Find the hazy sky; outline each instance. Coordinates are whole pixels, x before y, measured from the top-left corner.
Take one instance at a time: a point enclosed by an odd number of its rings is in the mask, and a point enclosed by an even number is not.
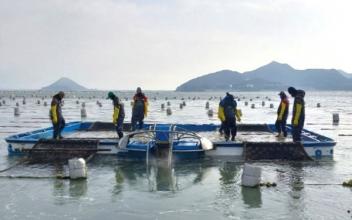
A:
[[[289,64],[297,69],[314,68],[338,68],[352,73],[352,0],[321,0],[0,0],[0,89],[35,89],[51,83],[64,75],[89,88],[108,89],[134,89],[138,86],[147,89],[173,89],[185,81],[203,74],[225,69],[244,71],[252,70],[273,60]]]

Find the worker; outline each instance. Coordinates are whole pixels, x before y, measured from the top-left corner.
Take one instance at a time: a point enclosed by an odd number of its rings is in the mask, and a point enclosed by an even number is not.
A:
[[[144,119],[147,115],[148,109],[148,98],[145,96],[140,87],[138,87],[136,91],[136,93],[133,98],[132,114],[131,123],[131,127],[132,131],[136,130],[137,128],[137,122],[138,124],[138,129],[143,129]]]
[[[301,142],[301,134],[303,129],[305,118],[305,103],[304,101],[305,91],[301,90],[298,90],[293,87],[289,87],[288,90],[289,94],[294,98],[293,111],[291,124],[292,122],[292,129],[291,133],[292,133],[293,142]]]
[[[277,137],[281,137],[283,134],[283,137],[287,137],[286,123],[288,115],[289,103],[287,96],[285,93],[286,92],[281,91],[279,94],[281,101],[277,111],[277,119],[275,125],[278,132],[278,133]]]
[[[63,138],[61,134],[65,126],[65,120],[62,114],[62,105],[63,99],[65,95],[64,92],[60,91],[60,92],[54,95],[52,99],[50,111],[50,118],[52,122],[53,126],[53,139],[61,139]]]
[[[113,124],[115,125],[117,134],[120,139],[123,137],[123,123],[125,116],[124,106],[122,102],[120,102],[118,97],[112,92],[109,92],[108,95],[107,99],[111,99],[113,102],[114,109],[113,112]]]
[[[224,126],[225,128],[224,123],[225,122],[221,119],[220,115],[220,111],[218,111],[218,118],[219,118],[221,123],[219,129],[220,136],[221,135],[223,135],[224,131]],[[221,102],[224,100],[220,99],[219,107],[220,109]]]
[[[241,120],[240,111],[237,111],[237,103],[234,99],[234,96],[228,93],[226,93],[226,95],[224,99],[219,103],[218,116],[219,118],[223,124],[225,135],[225,140],[229,142],[230,136],[231,133],[231,141],[235,141],[235,138],[237,134],[236,119],[240,122]]]

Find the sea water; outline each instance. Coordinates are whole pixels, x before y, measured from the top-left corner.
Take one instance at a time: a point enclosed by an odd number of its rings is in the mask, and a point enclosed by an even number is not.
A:
[[[333,158],[307,162],[258,162],[253,164],[261,167],[263,181],[277,183],[276,187],[247,188],[240,185],[243,163],[235,160],[204,159],[188,161],[176,161],[170,166],[164,161],[150,161],[147,166],[146,161],[120,160],[113,156],[97,157],[88,164],[88,179],[75,181],[71,180],[61,180],[47,177],[65,173],[65,167],[57,167],[43,164],[21,165],[0,174],[0,219],[203,219],[352,219],[352,194],[352,189],[341,186],[341,182],[352,179],[352,92],[330,92],[306,91],[306,128],[337,140]],[[50,105],[50,93],[27,91],[0,91],[0,98],[6,102],[0,108],[0,169],[4,169],[18,162],[21,158],[7,156],[7,145],[4,138],[13,134],[50,126],[49,115],[49,106],[43,106],[44,101]],[[219,123],[215,113],[213,117],[207,116],[206,101],[216,113],[219,100],[225,94],[220,92],[184,93],[165,91],[146,91],[150,104],[146,122],[181,123]],[[112,107],[111,100],[105,100],[106,92],[94,91],[90,92],[68,93],[63,106],[63,113],[67,122],[81,120],[80,111],[82,102],[85,102],[87,113],[86,121],[112,121]],[[274,123],[279,99],[276,92],[232,92],[239,97],[238,107],[243,111],[242,123]],[[131,121],[131,107],[130,102],[133,92],[122,91],[115,93],[121,98],[125,105],[126,116],[125,121]],[[161,108],[161,103],[167,105],[167,101],[171,103],[172,115],[168,116]],[[332,125],[332,113],[339,113],[340,119],[339,125]],[[14,109],[19,102],[20,116],[14,116]],[[181,110],[179,104],[186,101],[186,106]],[[21,103],[26,96],[26,104]],[[320,108],[316,108],[318,103],[322,104]],[[245,106],[245,100],[251,104]],[[253,102],[256,108],[250,108]],[[274,108],[269,108],[270,104],[274,104]],[[97,105],[97,101],[101,102],[102,106]],[[8,178],[12,176],[25,178]],[[238,139],[243,138],[240,133]]]

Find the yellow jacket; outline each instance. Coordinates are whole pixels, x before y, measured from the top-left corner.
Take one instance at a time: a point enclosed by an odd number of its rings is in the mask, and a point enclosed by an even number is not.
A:
[[[221,122],[224,122],[226,119],[223,106],[219,105],[218,110],[218,118],[219,118]],[[241,121],[242,111],[240,109],[236,109],[234,110],[236,117],[237,121],[241,122],[239,121]]]

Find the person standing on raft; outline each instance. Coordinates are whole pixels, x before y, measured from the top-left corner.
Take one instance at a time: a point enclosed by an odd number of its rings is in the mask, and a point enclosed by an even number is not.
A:
[[[60,91],[60,92],[53,96],[51,104],[50,113],[50,118],[52,122],[53,126],[53,139],[61,139],[63,138],[61,134],[61,133],[65,126],[65,120],[62,114],[62,101],[65,95],[64,92]]]
[[[142,129],[143,129],[144,122],[144,118],[147,116],[148,108],[148,98],[145,96],[140,87],[138,87],[136,91],[136,93],[133,98],[132,116],[131,121],[131,130],[134,131],[137,129]],[[137,122],[138,124],[138,128],[137,127]]]
[[[286,94],[284,93],[286,92],[281,91],[279,94],[281,101],[277,111],[277,119],[275,125],[278,132],[278,135],[275,137],[281,137],[283,132],[283,137],[287,137],[286,123],[287,121],[288,116],[289,102]]]
[[[124,106],[123,103],[120,102],[118,97],[112,92],[109,92],[108,95],[107,99],[111,99],[113,102],[114,109],[113,112],[113,124],[115,125],[117,134],[120,139],[123,137],[123,123],[125,116]]]
[[[218,111],[218,117],[221,123],[219,129],[220,136],[221,135],[223,135],[224,131],[224,122],[220,116],[219,112],[221,111]],[[219,107],[220,109],[220,105],[223,105],[221,104],[223,101],[223,99],[221,99],[219,105]]]
[[[234,96],[228,93],[226,93],[226,95],[224,99],[220,102],[218,110],[218,116],[221,121],[223,124],[225,135],[225,140],[228,141],[230,137],[230,133],[231,135],[231,141],[235,141],[235,138],[237,134],[236,119],[240,122],[241,120],[239,111],[237,111],[237,103],[234,99]]]
[[[294,101],[292,117],[292,122],[291,120],[292,126],[292,134],[293,142],[301,142],[301,134],[304,126],[305,116],[305,103],[304,101],[305,91],[301,90],[298,90],[293,87],[289,87],[288,90],[289,94],[293,97],[294,97]]]

